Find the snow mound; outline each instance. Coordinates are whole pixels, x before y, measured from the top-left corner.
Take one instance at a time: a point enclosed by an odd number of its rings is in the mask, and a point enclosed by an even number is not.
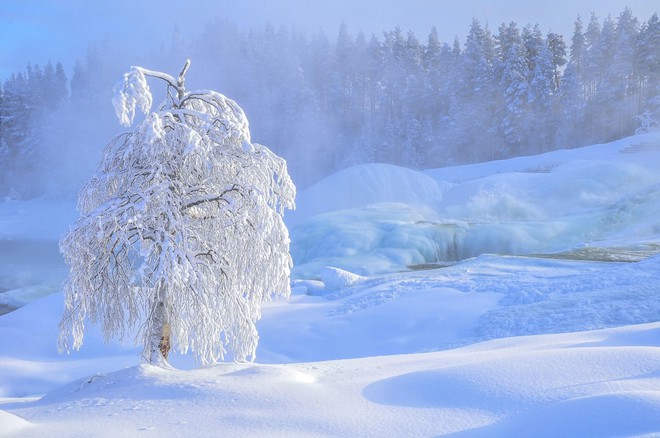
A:
[[[402,203],[415,206],[427,206],[434,207],[438,205],[442,198],[442,194],[445,184],[438,182],[421,172],[389,164],[377,164],[373,163],[355,166],[342,170],[330,176],[301,192],[297,196],[297,210],[287,214],[287,221],[288,225],[294,225],[307,218],[327,212],[362,207],[372,204],[383,203]]]
[[[346,288],[364,280],[364,277],[352,273],[338,268],[330,267],[326,267],[321,270],[321,281],[324,283],[326,291],[332,291]]]
[[[0,410],[0,436],[9,436],[10,434],[19,433],[32,426],[31,423],[17,416],[2,410]]]
[[[544,172],[519,172],[494,174],[455,185],[447,190],[440,210],[441,215],[466,219],[473,221],[489,219],[503,221],[545,220],[580,214],[597,209],[604,209],[614,204],[624,197],[635,193],[658,181],[656,172],[637,163],[628,162],[616,155],[609,160],[573,161],[559,165],[550,171]]]

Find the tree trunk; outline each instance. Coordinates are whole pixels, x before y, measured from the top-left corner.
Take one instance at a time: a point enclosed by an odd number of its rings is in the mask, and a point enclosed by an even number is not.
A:
[[[158,348],[164,360],[167,362],[169,353],[171,346],[171,326],[169,321],[165,321],[162,325],[161,335]]]
[[[159,300],[155,305],[152,329],[150,336],[150,340],[149,363],[156,365],[166,365],[168,362],[168,356],[171,346],[171,326],[168,313],[165,304],[160,298],[160,294],[155,298]]]

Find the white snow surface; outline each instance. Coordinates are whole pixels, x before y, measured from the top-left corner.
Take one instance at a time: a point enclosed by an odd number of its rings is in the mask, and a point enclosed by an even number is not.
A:
[[[613,143],[510,160],[422,172],[375,164],[349,169],[299,194],[297,217],[290,219],[294,266],[291,300],[268,303],[258,324],[260,339],[256,364],[225,363],[195,370],[191,357],[172,356],[173,370],[141,365],[137,346],[104,342],[97,327],[90,327],[81,351],[59,356],[56,350],[57,327],[63,306],[61,293],[52,289],[62,274],[54,247],[71,211],[71,201],[10,201],[0,204],[0,264],[7,291],[0,295],[22,296],[27,305],[0,317],[0,437],[222,436],[358,436],[555,437],[660,436],[660,172],[660,133],[632,137]],[[16,289],[47,284],[39,293],[21,295]]]
[[[553,152],[537,156],[420,172],[370,164],[342,171],[302,192],[299,197],[303,202],[299,212],[323,213],[301,220],[299,216],[289,222],[292,230],[292,253],[295,263],[294,278],[319,278],[321,269],[328,264],[363,276],[403,270],[412,265],[432,263],[452,263],[486,253],[517,255],[564,252],[606,247],[611,254],[629,251],[656,252],[660,233],[660,140],[657,133],[633,137],[608,144]],[[373,182],[377,175],[388,179],[386,183]],[[362,200],[357,207],[355,198]]]
[[[294,224],[313,216],[329,212],[354,208],[359,208],[376,203],[403,203],[419,206],[438,206],[442,197],[442,188],[445,184],[417,171],[389,164],[380,164],[372,163],[352,167],[339,171],[298,194],[296,210],[287,215],[287,221],[289,225]]]

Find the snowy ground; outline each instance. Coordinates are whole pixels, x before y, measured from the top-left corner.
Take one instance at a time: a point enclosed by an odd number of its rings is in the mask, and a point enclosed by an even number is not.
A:
[[[22,308],[0,317],[0,436],[180,436],[185,434],[255,436],[660,436],[660,160],[660,134],[647,134],[608,144],[511,160],[422,172],[384,165],[368,165],[345,170],[300,193],[298,210],[288,218],[295,262],[292,299],[267,304],[259,328],[261,338],[256,364],[224,364],[197,370],[189,357],[173,356],[174,371],[139,365],[139,349],[114,342],[106,346],[95,329],[86,338],[82,351],[60,356],[54,346],[63,299],[57,288],[66,271],[57,255],[56,238],[75,217],[71,201],[0,202],[0,304]]]

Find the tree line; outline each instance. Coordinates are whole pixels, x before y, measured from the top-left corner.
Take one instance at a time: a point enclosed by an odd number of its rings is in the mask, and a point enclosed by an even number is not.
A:
[[[436,28],[421,42],[415,34],[398,28],[368,37],[361,31],[354,35],[342,24],[333,39],[321,31],[309,35],[291,28],[267,26],[247,31],[230,22],[210,22],[200,37],[185,39],[180,30],[174,30],[171,42],[144,56],[147,62],[165,70],[190,56],[203,73],[197,78],[237,100],[249,116],[254,139],[267,145],[288,160],[293,179],[302,187],[331,172],[350,165],[368,162],[388,162],[418,169],[490,160],[608,141],[633,134],[638,128],[653,128],[660,119],[660,22],[657,14],[642,22],[627,7],[615,17],[576,19],[570,40],[554,32],[543,33],[538,24],[521,26],[514,22],[500,24],[496,31],[474,19],[464,41],[440,42]],[[0,102],[0,188],[6,192],[12,187],[26,196],[31,190],[17,188],[20,176],[30,172],[41,176],[53,160],[40,163],[36,151],[49,148],[66,149],[71,142],[67,136],[78,135],[78,142],[99,152],[103,137],[96,138],[110,110],[108,91],[121,68],[120,49],[111,44],[90,50],[86,58],[78,63],[68,84],[60,67],[31,67],[4,82]],[[76,128],[74,132],[51,133],[63,113]]]

